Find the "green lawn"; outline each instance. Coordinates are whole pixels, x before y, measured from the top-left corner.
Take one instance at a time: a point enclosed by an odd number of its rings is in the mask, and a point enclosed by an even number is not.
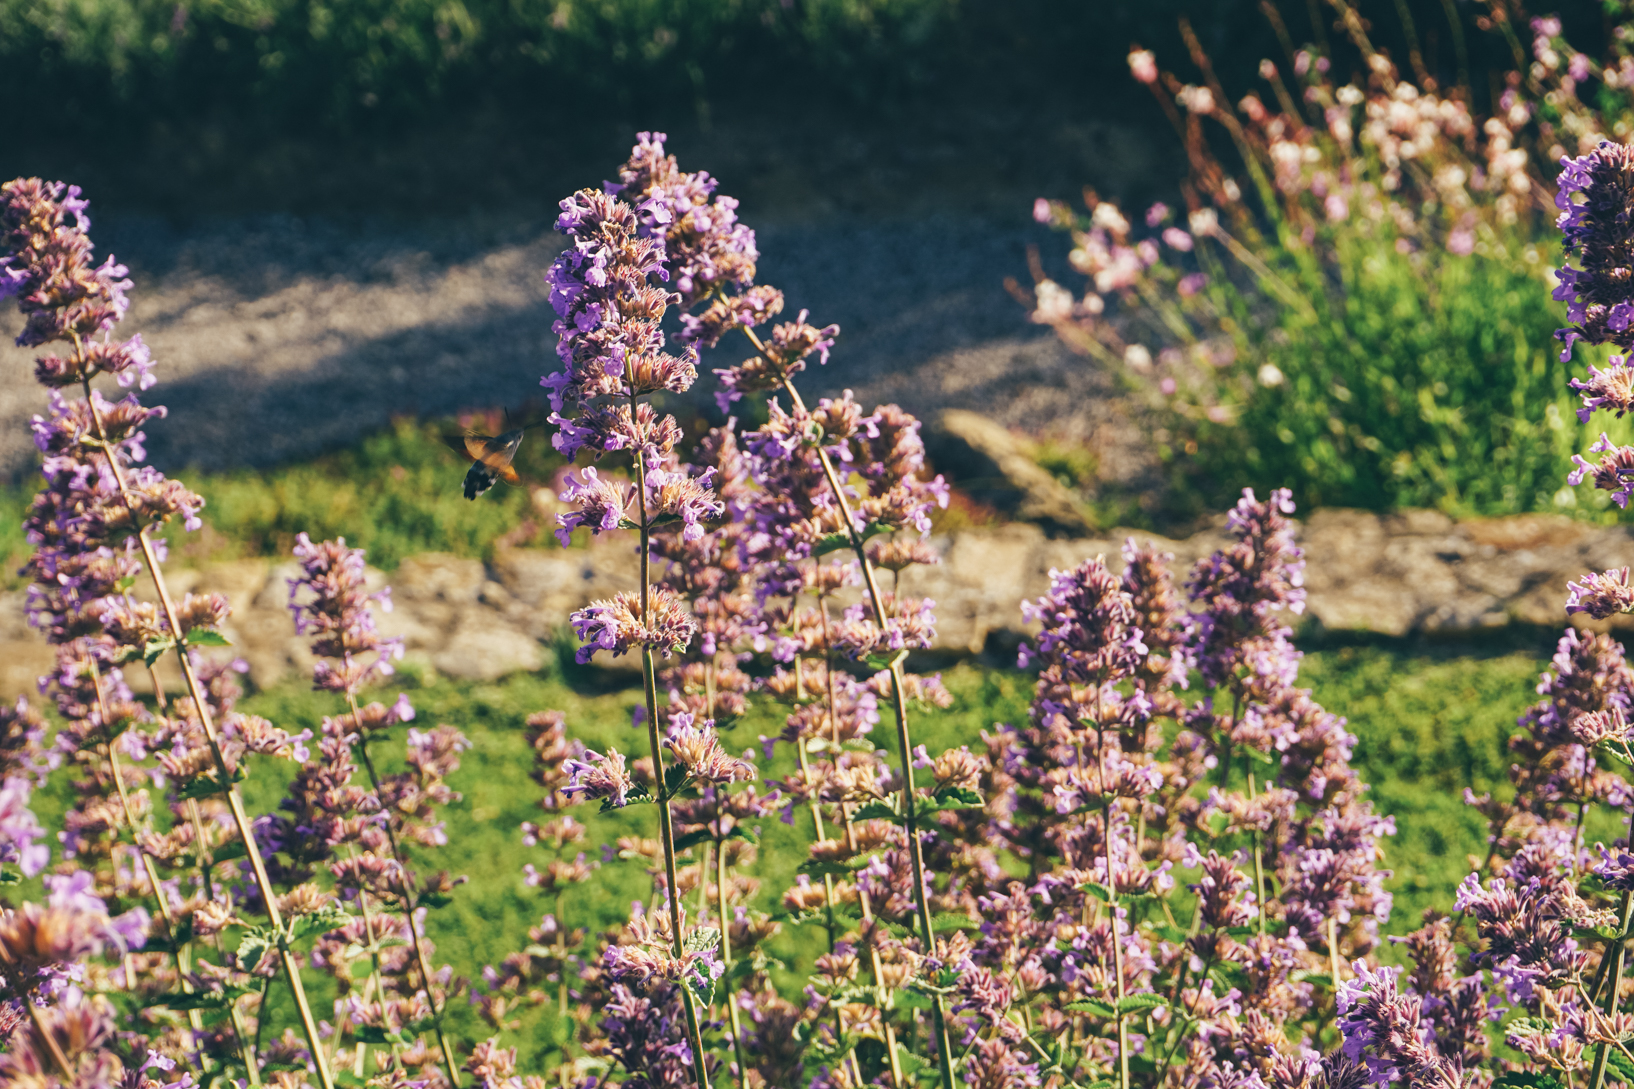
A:
[[[1359,741],[1354,756],[1378,809],[1395,816],[1398,832],[1388,847],[1396,905],[1388,930],[1398,933],[1415,928],[1425,907],[1450,905],[1454,886],[1468,871],[1467,856],[1484,852],[1484,825],[1462,804],[1462,790],[1507,790],[1506,742],[1552,648],[1543,640],[1482,647],[1411,644],[1328,645],[1307,654],[1301,676],[1327,708],[1346,716]],[[450,906],[432,914],[429,926],[440,963],[451,963],[473,976],[526,942],[526,930],[556,905],[522,883],[523,863],[541,865],[551,856],[521,844],[519,824],[538,817],[538,789],[527,777],[532,757],[523,738],[524,718],[539,709],[567,711],[571,733],[596,748],[611,744],[640,753],[645,737],[629,723],[640,689],[610,686],[607,673],[574,665],[563,653],[546,670],[489,684],[440,681],[422,687],[412,672],[399,675],[420,713],[416,725],[454,724],[473,741],[451,783],[464,797],[447,812],[448,847],[421,855],[424,866],[469,876]],[[983,728],[1024,718],[1032,684],[1020,672],[960,664],[943,675],[956,700],[950,710],[924,712],[916,718],[915,736],[933,749],[978,741]],[[603,930],[625,917],[630,901],[648,895],[649,879],[636,863],[614,861],[562,899],[567,922]],[[759,863],[763,907],[772,911],[804,855],[805,821],[790,829],[773,818],[764,823]],[[335,709],[332,698],[293,680],[246,698],[240,706],[290,728],[313,727]],[[635,807],[617,814],[577,813],[592,829],[587,854],[627,833],[651,834],[652,810]],[[733,748],[746,748],[780,727],[775,706],[763,701],[728,733]],[[818,936],[787,927],[771,950],[802,975]],[[275,808],[285,784],[263,773],[244,785],[251,814]],[[525,1056],[550,1048],[545,1019],[524,1016],[524,1027],[514,1040]],[[36,796],[36,810],[46,827],[56,827],[65,797],[55,788]],[[450,1009],[456,1031],[473,1039],[487,1031],[463,1002]],[[401,767],[403,737],[380,744],[385,771]],[[1617,835],[1612,827],[1590,828],[1590,840]],[[293,1009],[281,1008],[273,1024],[293,1024]],[[775,777],[791,770],[776,763],[766,771]]]
[[[1549,647],[1437,647],[1384,645],[1321,648],[1307,656],[1302,675],[1325,706],[1347,716],[1358,741],[1355,759],[1379,809],[1395,816],[1398,832],[1388,851],[1396,902],[1390,932],[1413,930],[1426,906],[1449,907],[1454,886],[1468,871],[1467,856],[1484,851],[1484,825],[1462,802],[1463,788],[1506,790],[1505,741],[1529,701]],[[441,682],[411,691],[422,725],[448,722],[463,729],[473,743],[453,781],[465,797],[447,814],[450,845],[427,863],[470,876],[452,905],[431,917],[439,959],[472,971],[511,952],[553,903],[523,885],[521,866],[550,857],[522,846],[517,826],[536,817],[538,790],[527,778],[530,757],[523,739],[523,719],[532,711],[553,707],[568,712],[571,732],[596,748],[609,743],[640,752],[644,736],[629,725],[639,689],[608,689],[600,673],[572,666],[567,658],[541,675],[519,675],[491,684]],[[963,664],[944,674],[956,699],[952,709],[919,715],[914,730],[931,748],[978,741],[984,727],[1025,717],[1031,682],[1019,672]],[[647,895],[650,881],[635,863],[614,862],[564,897],[563,914],[572,924],[601,928],[618,925],[632,900]],[[805,822],[791,830],[774,819],[765,823],[757,874],[762,880],[762,906],[771,911],[804,854]],[[316,726],[329,700],[291,682],[245,700],[243,708],[287,724]],[[651,812],[639,807],[618,814],[581,813],[591,827],[590,855],[622,834],[650,832]],[[764,703],[731,730],[733,747],[749,747],[763,733],[776,732],[775,709]],[[809,961],[814,936],[786,928],[772,951],[794,967]],[[525,1051],[549,1046],[542,1020],[529,1018],[516,1041]],[[253,812],[275,804],[279,785],[256,781],[247,792]],[[473,1014],[456,1007],[455,1022],[467,1034],[483,1031]],[[393,742],[389,763],[401,758],[401,738]],[[773,776],[790,770],[774,764]]]

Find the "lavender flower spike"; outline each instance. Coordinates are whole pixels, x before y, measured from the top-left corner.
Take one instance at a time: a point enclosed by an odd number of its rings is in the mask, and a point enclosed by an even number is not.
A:
[[[314,636],[312,651],[321,659],[314,668],[314,688],[354,696],[374,678],[392,675],[391,660],[403,657],[402,639],[382,637],[375,626],[371,604],[379,604],[384,612],[391,609],[389,587],[370,594],[366,589],[364,551],[346,548],[344,537],[314,544],[304,532],[298,535],[294,555],[304,569],[301,577],[289,580],[289,604],[298,634]],[[361,661],[362,656],[372,654],[372,661]]]
[[[1604,619],[1610,616],[1634,610],[1634,586],[1630,585],[1629,568],[1625,567],[1600,573],[1592,573],[1568,585],[1569,597],[1566,606],[1566,613],[1584,612],[1596,619]]]
[[[1591,344],[1613,343],[1626,351],[1634,347],[1634,294],[1626,274],[1634,262],[1634,148],[1603,141],[1595,150],[1576,159],[1563,158],[1555,205],[1562,211],[1556,223],[1563,234],[1566,256],[1578,254],[1581,268],[1560,268],[1553,298],[1567,303],[1570,325],[1555,334],[1566,344],[1561,356],[1563,363],[1571,358],[1573,341],[1581,339]]]

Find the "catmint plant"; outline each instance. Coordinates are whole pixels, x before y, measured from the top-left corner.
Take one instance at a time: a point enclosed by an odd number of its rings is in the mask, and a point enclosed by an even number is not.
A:
[[[373,605],[390,610],[390,587],[368,592],[363,550],[347,548],[344,539],[315,543],[300,533],[293,553],[303,573],[290,581],[290,605],[298,634],[313,636],[314,688],[343,695],[348,713],[323,720],[322,760],[304,765],[296,784],[309,780],[311,785],[285,805],[296,814],[273,838],[291,850],[298,844],[323,843],[321,853],[345,898],[357,897],[372,963],[372,999],[351,1002],[352,1020],[389,1035],[412,1037],[427,1020],[437,1038],[449,1085],[459,1086],[456,1059],[442,1024],[444,1000],[439,1002],[421,916],[449,882],[444,872],[424,894],[401,848],[405,838],[430,847],[445,841],[432,807],[459,798],[444,785],[468,742],[455,728],[443,726],[427,733],[410,728],[408,742],[409,774],[382,778],[368,750],[369,741],[416,717],[405,693],[388,708],[377,702],[360,707],[358,695],[372,681],[392,674],[392,661],[402,657],[402,640],[381,637],[374,623]],[[421,985],[403,997],[425,1004],[426,1015],[395,1024],[386,1019],[389,1009],[376,930],[390,933],[400,926],[407,931]],[[354,754],[367,772],[369,789],[347,788]],[[371,911],[371,896],[377,906],[394,902],[403,919],[382,919],[378,927]],[[361,1069],[363,1049],[359,1041],[354,1073]]]
[[[792,381],[813,354],[823,362],[839,328],[812,326],[803,310],[795,321],[776,325],[766,341],[753,328],[783,309],[783,295],[774,288],[752,284],[756,256],[752,235],[735,219],[736,200],[715,194],[716,182],[705,173],[684,173],[665,151],[662,134],[643,134],[619,177],[618,192],[637,201],[648,235],[663,239],[665,266],[688,313],[683,321],[682,340],[710,347],[734,329],[744,333],[757,354],[740,366],[716,371],[723,390],[716,396],[723,410],[748,392],[768,391],[788,397],[787,411],[773,397],[770,422],[745,441],[756,456],[782,476],[774,490],[762,483],[770,502],[812,503],[817,520],[774,527],[776,543],[799,557],[818,549],[851,548],[866,592],[866,602],[845,617],[840,638],[859,660],[873,655],[889,677],[898,747],[901,819],[905,829],[911,888],[925,954],[937,944],[924,888],[927,881],[914,786],[908,684],[901,662],[909,646],[924,639],[929,631],[929,608],[902,608],[884,593],[866,546],[868,536],[911,526],[922,534],[929,532],[928,508],[946,502],[945,484],[918,479],[924,460],[915,420],[892,405],[867,418],[848,396],[809,411]],[[941,994],[931,997],[943,1089],[952,1089],[952,1061]],[[854,464],[834,456],[839,442],[855,446],[860,457]]]
[[[162,569],[163,543],[149,536],[152,529],[175,517],[196,529],[202,499],[145,462],[141,427],[164,412],[143,407],[134,392],[113,403],[91,384],[99,375],[144,390],[154,385],[151,356],[139,335],[121,342],[110,335],[129,307],[127,271],[111,258],[94,263],[85,203],[76,187],[21,178],[0,187],[0,296],[16,296],[25,321],[18,345],[43,350],[36,360],[36,379],[50,390],[48,414],[35,419],[35,443],[44,456],[45,488],[37,495],[25,524],[35,551],[24,571],[34,580],[29,617],[59,651],[55,687],[64,717],[88,724],[79,737],[105,748],[118,789],[114,734],[135,719],[118,667],[138,659],[149,665],[170,654],[182,673],[187,699],[180,718],[197,724],[202,741],[184,765],[195,798],[220,795],[240,842],[303,1027],[323,1089],[333,1089],[318,1030],[259,844],[234,782],[245,773],[239,757],[249,751],[289,754],[290,739],[265,723],[218,721],[192,648],[225,642],[217,632],[229,610],[219,595],[188,595],[179,602],[170,593]],[[131,589],[139,569],[151,577],[157,602],[138,601]],[[146,875],[170,925],[175,922],[150,869]]]
[[[1491,1069],[1486,1022],[1503,1021],[1503,1042],[1521,1056],[1525,1077],[1600,1088],[1609,1081],[1634,1079],[1628,1015],[1622,1008],[1628,926],[1634,914],[1627,834],[1609,845],[1584,843],[1587,819],[1594,809],[1612,812],[1634,833],[1634,793],[1617,765],[1634,766],[1628,717],[1634,682],[1621,645],[1610,637],[1567,631],[1537,689],[1541,700],[1519,719],[1520,731],[1511,738],[1513,798],[1465,796],[1489,822],[1488,855],[1457,889],[1454,920],[1434,919],[1406,940],[1416,967],[1411,974],[1360,971],[1341,995],[1346,1052],[1364,1065],[1371,1083],[1402,1077],[1424,1085],[1461,1085]],[[1627,147],[1603,143],[1577,158],[1563,157],[1556,201],[1568,264],[1559,271],[1553,298],[1568,305],[1562,362],[1580,345],[1610,345],[1627,353],[1634,296],[1621,269],[1629,245],[1630,157]],[[1626,355],[1613,354],[1570,383],[1581,399],[1580,420],[1602,410],[1620,417],[1629,407],[1623,384]],[[1571,585],[1565,611],[1603,618],[1630,610],[1626,568],[1586,576]],[[1631,453],[1604,435],[1590,451],[1602,455],[1597,465],[1578,455],[1568,479],[1573,486],[1590,479],[1622,506],[1628,497],[1619,467]],[[1546,46],[1559,31],[1539,22],[1533,28]],[[1467,942],[1463,976],[1454,943]]]
[[[572,240],[549,272],[562,369],[542,379],[551,396],[556,448],[570,459],[587,447],[597,459],[618,450],[627,452],[635,478],[627,488],[602,478],[590,467],[561,494],[577,510],[558,516],[563,542],[574,528],[587,525],[594,534],[629,525],[639,533],[640,582],[638,591],[595,603],[572,615],[583,661],[602,649],[616,656],[635,650],[641,657],[653,788],[636,788],[621,753],[588,753],[574,767],[568,791],[618,807],[640,797],[657,801],[667,914],[631,921],[640,931],[636,945],[609,948],[607,969],[618,985],[642,990],[661,978],[679,990],[697,1084],[708,1087],[707,1059],[700,1028],[699,1005],[713,988],[715,934],[687,932],[678,878],[672,799],[685,784],[718,785],[754,777],[754,768],[724,753],[711,722],[680,715],[665,732],[658,713],[657,653],[674,654],[688,646],[697,628],[675,591],[651,578],[651,536],[662,520],[678,521],[683,539],[697,539],[723,510],[711,487],[712,470],[693,475],[681,465],[675,451],[682,434],[673,416],[660,416],[647,398],[661,392],[686,392],[696,377],[696,354],[690,347],[679,356],[667,353],[661,322],[674,297],[659,284],[668,279],[663,240],[645,231],[638,210],[609,193],[585,189],[563,202],[557,227]],[[643,957],[630,961],[618,949],[640,948]],[[668,215],[649,202],[648,215]]]

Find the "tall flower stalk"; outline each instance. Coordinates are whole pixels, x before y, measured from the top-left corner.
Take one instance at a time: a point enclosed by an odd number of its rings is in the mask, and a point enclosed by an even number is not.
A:
[[[1569,325],[1557,334],[1563,343],[1562,362],[1572,358],[1575,341],[1613,345],[1625,354],[1609,356],[1605,369],[1590,364],[1587,377],[1569,383],[1581,398],[1580,420],[1587,422],[1595,412],[1605,411],[1621,418],[1634,404],[1629,385],[1629,351],[1634,345],[1634,285],[1629,284],[1628,267],[1634,258],[1634,148],[1605,142],[1579,158],[1563,158],[1556,199],[1566,258],[1577,257],[1577,268],[1564,261],[1553,297],[1566,303]],[[1578,455],[1567,482],[1575,486],[1590,478],[1597,489],[1608,490],[1619,507],[1626,507],[1631,491],[1629,465],[1634,458],[1634,448],[1616,444],[1604,432],[1589,452],[1602,455],[1593,463]],[[1555,741],[1594,747],[1628,758],[1628,733],[1620,721],[1629,699],[1625,690],[1594,711],[1603,717],[1615,715],[1617,721],[1603,722],[1578,716],[1575,730],[1571,714],[1548,716],[1572,731]],[[1627,568],[1590,575],[1571,585],[1566,610],[1601,618],[1630,610],[1634,603],[1627,592]],[[1626,943],[1620,938],[1607,944],[1600,972],[1608,982],[1602,1008],[1609,1023],[1617,1024],[1626,957]],[[1610,857],[1596,869],[1609,886],[1622,890],[1614,922],[1619,936],[1627,933],[1634,911],[1634,885]],[[1590,1089],[1601,1089],[1612,1052],[1612,1040],[1599,1040],[1589,1075]],[[1615,791],[1632,816],[1625,845],[1634,844],[1634,806],[1623,791]],[[1562,677],[1583,677],[1587,670],[1562,671]],[[1585,750],[1580,763],[1592,770],[1592,759]]]
[[[380,823],[387,851],[380,867],[387,888],[400,899],[404,921],[430,1006],[432,1023],[450,1086],[459,1087],[458,1065],[443,1026],[444,1003],[438,1001],[429,956],[415,918],[418,910],[412,871],[402,851],[397,824],[400,808],[385,791],[368,748],[370,737],[414,718],[414,708],[402,693],[391,707],[359,705],[358,695],[370,683],[393,673],[391,661],[402,657],[402,640],[382,638],[374,623],[372,603],[390,610],[390,587],[369,594],[365,586],[364,551],[347,548],[344,539],[314,543],[304,533],[299,535],[293,554],[302,567],[301,577],[290,580],[290,605],[299,634],[315,636],[311,647],[318,659],[313,676],[315,689],[342,694],[350,714],[335,727],[367,770],[375,807],[387,809]],[[371,889],[363,882],[356,891],[367,921]],[[375,953],[374,985],[381,1005],[386,1002]],[[360,846],[365,864],[381,845],[364,843]]]
[[[133,393],[117,404],[107,402],[90,384],[96,375],[109,375],[123,386],[152,386],[151,358],[139,335],[121,343],[107,336],[128,310],[126,269],[109,258],[100,265],[93,263],[86,204],[76,187],[21,178],[0,188],[0,295],[16,295],[26,320],[19,346],[67,345],[67,357],[51,352],[36,359],[36,378],[53,391],[51,420],[37,425],[37,442],[48,456],[45,472],[52,487],[36,501],[33,533],[39,537],[35,563],[40,571],[61,564],[55,580],[62,598],[78,603],[123,593],[122,580],[132,575],[131,545],[153,582],[158,602],[141,653],[151,661],[173,653],[205,738],[221,796],[225,799],[275,936],[277,948],[324,1089],[333,1089],[318,1031],[274,891],[205,692],[188,649],[225,617],[213,608],[185,615],[171,594],[150,528],[180,514],[193,529],[202,500],[142,462],[139,425],[161,411],[142,408]],[[85,399],[69,404],[55,391],[78,386]],[[53,629],[47,635],[60,643],[73,637],[68,631]]]
[[[625,525],[638,531],[639,591],[595,603],[573,615],[582,662],[601,649],[619,655],[633,650],[641,655],[645,722],[658,813],[668,933],[651,932],[669,944],[662,977],[679,986],[696,1083],[707,1089],[708,1073],[698,1006],[713,984],[700,974],[699,955],[714,943],[701,933],[689,950],[677,872],[675,823],[670,801],[689,782],[721,784],[752,776],[753,768],[724,754],[711,722],[684,717],[665,728],[659,714],[655,654],[678,652],[692,640],[696,627],[672,589],[654,583],[651,569],[653,532],[660,520],[680,522],[683,540],[703,535],[703,520],[718,517],[723,509],[710,487],[712,471],[690,475],[673,453],[682,433],[673,416],[660,416],[645,399],[658,392],[685,392],[696,378],[695,352],[676,356],[665,352],[661,321],[673,297],[653,281],[665,279],[663,241],[644,235],[635,209],[607,193],[585,189],[563,202],[557,225],[572,240],[548,274],[563,370],[542,379],[551,395],[556,447],[569,458],[588,447],[598,458],[614,450],[629,452],[634,484],[622,488],[587,468],[562,494],[579,509],[559,517],[563,542],[575,527],[587,524],[595,533]],[[621,753],[588,754],[569,789],[621,805],[630,800],[631,786]],[[645,982],[655,973],[619,961],[615,975]],[[675,761],[666,769],[665,750]]]
[[[865,588],[873,646],[852,648],[860,659],[875,650],[890,681],[900,773],[900,817],[906,833],[918,927],[926,956],[934,956],[937,944],[925,889],[927,881],[914,779],[908,684],[904,669],[903,617],[894,616],[865,543],[870,535],[912,524],[927,532],[929,499],[946,503],[946,492],[916,479],[924,461],[915,421],[891,407],[885,427],[872,426],[870,454],[858,475],[867,488],[856,510],[847,484],[832,455],[833,443],[850,436],[827,437],[794,385],[794,378],[814,352],[824,361],[838,327],[816,328],[800,318],[777,326],[768,345],[753,328],[783,309],[783,295],[773,287],[753,284],[758,256],[753,233],[737,220],[735,199],[715,194],[716,182],[707,173],[684,173],[665,151],[663,134],[642,134],[614,189],[638,203],[648,234],[663,239],[665,266],[684,310],[682,339],[711,347],[732,329],[742,330],[758,355],[741,366],[718,371],[723,389],[717,396],[724,408],[747,392],[764,389],[785,394],[791,407],[790,424],[774,438],[790,457],[798,450],[814,452],[829,494],[833,523],[823,527],[854,554]],[[931,995],[939,1067],[944,1089],[953,1089],[953,1060],[941,994]],[[823,421],[856,427],[861,415],[842,412]]]

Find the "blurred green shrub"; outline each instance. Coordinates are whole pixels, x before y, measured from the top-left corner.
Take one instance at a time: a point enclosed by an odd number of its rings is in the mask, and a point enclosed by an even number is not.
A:
[[[1151,52],[1131,53],[1131,72],[1154,92],[1186,143],[1191,169],[1180,214],[1159,205],[1137,216],[1086,193],[1086,210],[1040,200],[1036,217],[1073,234],[1072,266],[1091,281],[1080,296],[1035,271],[1034,320],[1054,326],[1067,343],[1117,369],[1145,399],[1178,497],[1211,506],[1244,487],[1290,486],[1302,506],[1437,507],[1457,516],[1564,508],[1604,513],[1608,497],[1564,486],[1570,459],[1594,440],[1567,385],[1593,353],[1563,363],[1554,335],[1565,309],[1549,299],[1559,247],[1553,228],[1553,164],[1611,134],[1629,133],[1631,97],[1618,71],[1627,48],[1618,35],[1604,67],[1564,43],[1557,20],[1534,21],[1529,44],[1510,34],[1519,71],[1499,83],[1491,117],[1472,114],[1468,89],[1441,89],[1416,54],[1413,74],[1403,74],[1373,42],[1354,8],[1334,1],[1356,74],[1343,83],[1329,50],[1289,45],[1286,63],[1261,62],[1262,88],[1231,104],[1196,38],[1189,39],[1197,84],[1160,70]]]
[[[380,119],[419,126],[434,109],[477,102],[522,121],[571,127],[578,115],[650,125],[697,113],[724,97],[766,106],[829,100],[878,108],[891,96],[915,89],[994,105],[998,98],[1032,111],[1040,99],[1094,101],[1113,114],[1126,94],[1114,58],[1131,40],[1177,46],[1176,18],[1187,14],[1221,56],[1256,58],[1276,41],[1268,26],[1254,18],[1258,0],[1144,0],[1140,3],[1067,0],[439,0],[0,0],[0,95],[37,105],[15,120],[49,138],[125,135],[132,122],[176,133],[198,118],[231,118],[233,133],[305,135],[324,128],[353,134]],[[1372,0],[1428,12],[1440,10],[1442,0]],[[1485,63],[1472,45],[1471,62]]]
[[[246,107],[283,119],[341,121],[372,113],[408,115],[459,93],[579,90],[573,108],[599,97],[613,106],[651,97],[703,95],[706,81],[746,67],[758,71],[792,63],[842,82],[864,69],[909,79],[931,53],[932,38],[947,27],[959,5],[953,0],[567,0],[512,4],[503,0],[0,0],[0,85],[13,90],[63,88],[87,103],[122,99],[151,114],[191,113],[205,91],[219,105]]]

